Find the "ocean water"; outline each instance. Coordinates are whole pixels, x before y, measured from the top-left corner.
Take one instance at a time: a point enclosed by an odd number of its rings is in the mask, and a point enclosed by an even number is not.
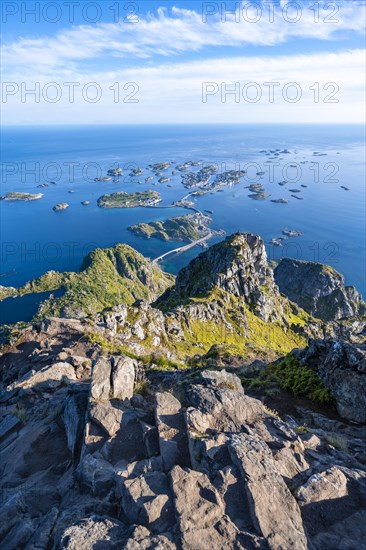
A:
[[[45,197],[35,202],[0,202],[1,259],[0,284],[6,286],[19,286],[51,269],[59,271],[74,271],[79,269],[83,257],[93,248],[112,246],[120,242],[128,243],[150,259],[180,245],[137,238],[127,228],[132,224],[180,215],[189,211],[176,208],[101,209],[97,205],[98,197],[106,193],[152,189],[159,191],[163,199],[162,205],[167,205],[189,193],[181,184],[181,174],[171,175],[169,185],[143,180],[152,173],[147,168],[149,164],[165,161],[183,162],[193,160],[217,164],[219,172],[232,169],[242,169],[248,171],[240,184],[194,199],[198,209],[214,210],[212,228],[225,230],[227,234],[242,231],[260,234],[265,241],[269,258],[293,257],[327,263],[344,274],[346,281],[366,296],[365,257],[365,169],[364,132],[362,126],[278,126],[274,125],[242,126],[172,126],[7,127],[2,130],[2,161],[1,194],[11,191],[42,192]],[[184,254],[168,257],[162,267],[175,273],[202,250],[197,247]],[[271,238],[280,236],[284,228],[300,230],[304,236],[287,240],[281,248],[268,244]],[[104,175],[109,168],[117,165],[123,168],[123,176],[116,182],[94,182],[94,177]],[[252,201],[247,185],[261,182],[271,197],[263,201]],[[144,174],[136,178],[128,177],[131,167],[145,168]],[[68,202],[70,209],[55,213],[51,207],[60,202]],[[277,156],[260,152],[287,149],[290,153]],[[289,198],[289,203],[285,205],[270,202],[270,198]],[[292,197],[291,189],[300,189],[302,201]],[[43,189],[37,186],[51,181],[56,184]],[[91,201],[89,206],[80,205],[83,200]],[[277,184],[284,180],[289,181],[284,187]]]

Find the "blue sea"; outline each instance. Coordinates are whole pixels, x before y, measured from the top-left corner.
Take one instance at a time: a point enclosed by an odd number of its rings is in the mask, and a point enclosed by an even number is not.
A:
[[[159,191],[163,199],[161,205],[168,205],[189,193],[181,184],[181,173],[170,175],[175,165],[191,160],[217,165],[219,173],[228,170],[247,170],[240,184],[194,199],[200,211],[213,210],[213,229],[224,229],[228,235],[237,231],[257,233],[265,240],[269,259],[292,257],[328,263],[345,275],[346,282],[366,295],[365,259],[365,172],[364,131],[361,126],[245,125],[116,126],[8,127],[2,129],[2,158],[1,195],[10,191],[39,192],[44,194],[43,199],[32,202],[14,202],[0,201],[1,258],[0,285],[17,287],[49,270],[66,271],[78,270],[84,256],[93,248],[113,246],[117,243],[128,243],[150,259],[180,245],[138,238],[127,229],[130,225],[184,214],[189,211],[175,208],[100,209],[96,200],[105,193],[151,189]],[[197,247],[182,255],[168,257],[162,268],[175,273],[202,250]],[[168,171],[169,183],[158,183],[158,178],[145,182],[146,177],[152,175],[147,165],[165,161],[175,161]],[[279,237],[285,228],[302,231],[303,236],[289,239],[280,248],[269,244],[272,238]],[[271,197],[262,201],[255,201],[248,197],[250,184],[260,182]],[[123,168],[123,176],[116,181],[96,182],[95,177],[104,176],[109,168],[117,166]],[[28,317],[27,305],[18,304],[18,320]],[[63,212],[54,212],[52,206],[65,201],[71,206]],[[141,176],[133,178],[128,174],[135,166],[146,170]],[[275,204],[269,200],[279,198],[289,198],[288,204]],[[86,200],[91,202],[87,207],[80,203]],[[278,183],[285,180],[289,183],[283,186]],[[50,184],[45,188],[38,188],[45,183]]]

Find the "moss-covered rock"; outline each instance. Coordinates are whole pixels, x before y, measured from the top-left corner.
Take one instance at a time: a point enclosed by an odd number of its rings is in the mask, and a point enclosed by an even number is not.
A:
[[[6,287],[2,287],[2,297],[57,290],[61,287],[65,289],[65,293],[61,298],[48,300],[43,303],[37,317],[54,316],[81,318],[90,315],[94,315],[104,309],[121,303],[131,304],[136,300],[141,299],[152,301],[174,282],[174,277],[161,271],[159,267],[150,263],[147,259],[128,245],[120,244],[114,248],[106,249],[97,249],[91,252],[84,260],[79,273],[59,273],[52,271],[18,289],[12,289],[10,294],[6,292]]]

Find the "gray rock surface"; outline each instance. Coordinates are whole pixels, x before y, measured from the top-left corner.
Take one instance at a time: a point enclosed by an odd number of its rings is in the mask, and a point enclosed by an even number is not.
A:
[[[112,366],[109,358],[102,356],[97,360],[93,366],[92,374],[91,387],[91,397],[96,401],[108,401],[110,396],[111,386],[111,372]]]
[[[344,419],[360,423],[366,423],[366,345],[351,344],[332,340],[311,340],[308,347],[296,353],[301,364],[314,369],[320,378],[335,398],[338,412]]]
[[[306,550],[308,546],[307,538],[305,534],[299,507],[278,471],[273,460],[269,447],[259,438],[244,434],[240,434],[233,437],[229,447],[229,453],[244,479],[253,521],[257,524],[260,531],[266,539],[270,548],[274,550],[281,548],[293,548]]]
[[[366,314],[366,305],[361,296],[353,287],[345,286],[344,277],[333,268],[320,263],[284,258],[280,262],[274,271],[275,280],[281,292],[314,317],[327,321],[332,321],[353,316]]]
[[[162,393],[158,392],[156,396],[155,417],[159,435],[159,443],[160,451],[165,469],[170,470],[176,463],[186,465],[187,461],[188,442],[186,434],[183,412],[181,403],[171,393]]]
[[[137,361],[125,356],[114,357],[112,372],[113,398],[121,399],[123,400],[132,398],[133,394],[135,378],[135,374],[137,370]]]
[[[162,472],[153,472],[153,471],[132,479],[128,479],[121,485],[123,510],[126,516],[132,524],[138,524],[147,527],[154,533],[163,533],[173,527],[174,523],[174,513],[171,498],[170,489],[166,475]]]
[[[210,247],[207,251],[203,252],[178,274],[174,288],[166,293],[170,299],[180,300],[187,298],[203,296],[216,287],[225,291],[237,297],[242,297],[258,316],[265,320],[281,318],[283,314],[280,295],[273,278],[272,270],[268,267],[265,247],[261,238],[255,235],[238,233],[227,238],[223,241]]]

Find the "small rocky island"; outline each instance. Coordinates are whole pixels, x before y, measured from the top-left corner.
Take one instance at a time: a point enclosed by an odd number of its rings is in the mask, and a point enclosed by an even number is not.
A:
[[[41,193],[34,194],[21,192],[9,192],[2,196],[1,195],[0,200],[11,201],[23,201],[28,202],[41,199],[44,195]]]
[[[54,211],[60,211],[65,210],[69,208],[69,204],[67,203],[60,203],[56,205],[53,208]]]
[[[211,218],[200,213],[196,213],[170,218],[164,221],[157,221],[149,223],[142,223],[128,227],[137,236],[145,238],[156,238],[165,241],[176,241],[193,242],[208,235],[210,232],[209,225],[213,222]]]
[[[132,193],[118,192],[101,196],[98,200],[98,206],[102,208],[125,208],[146,207],[153,206],[162,201],[160,193],[150,190],[139,192]]]

